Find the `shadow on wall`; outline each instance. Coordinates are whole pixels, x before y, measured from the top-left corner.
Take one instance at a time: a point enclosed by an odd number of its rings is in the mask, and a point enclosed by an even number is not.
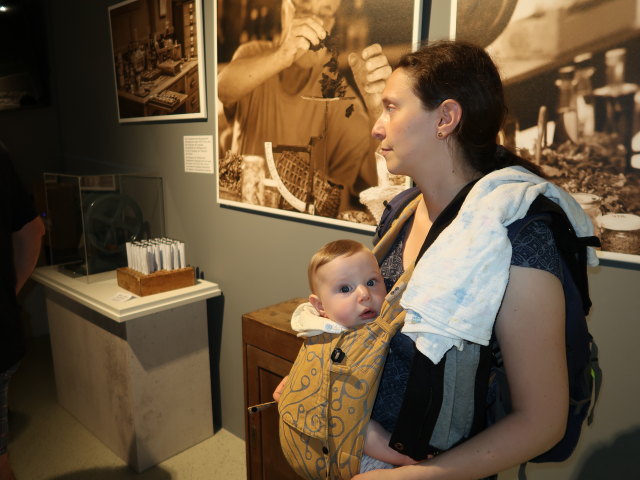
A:
[[[627,478],[633,478],[629,475],[637,475],[640,470],[640,457],[638,454],[640,451],[640,427],[636,427],[619,436],[609,443],[594,447],[587,456],[577,474],[573,476],[573,480],[596,480]]]

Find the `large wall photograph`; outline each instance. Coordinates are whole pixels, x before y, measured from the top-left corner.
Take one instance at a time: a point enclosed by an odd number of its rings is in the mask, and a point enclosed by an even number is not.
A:
[[[640,61],[640,9],[637,0],[507,0],[486,3],[470,0],[452,1],[456,22],[455,37],[481,44],[492,56],[501,70],[510,116],[504,131],[503,142],[540,165],[548,179],[569,191],[591,216],[602,243],[600,258],[640,264]]]
[[[377,142],[371,138],[371,129],[379,113],[374,96],[358,88],[357,75],[363,60],[350,64],[350,53],[361,59],[361,51],[373,44],[379,44],[390,65],[394,65],[402,54],[411,50],[425,32],[420,32],[422,0],[396,0],[392,9],[386,0],[217,0],[217,34],[216,38],[217,66],[216,96],[218,129],[217,142],[217,160],[218,202],[223,205],[372,231],[383,209],[383,201],[408,186],[407,178],[389,175],[383,158],[377,161],[375,153]],[[281,60],[285,48],[297,41],[303,43],[294,62],[285,65]],[[311,28],[321,41],[313,45],[302,39],[302,28]],[[310,25],[301,26],[311,15],[314,20]]]

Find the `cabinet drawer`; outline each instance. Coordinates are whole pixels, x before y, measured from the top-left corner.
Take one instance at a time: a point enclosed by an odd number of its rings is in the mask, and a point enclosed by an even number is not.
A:
[[[186,93],[189,95],[193,93],[198,91],[198,70],[197,66],[187,74],[186,79]]]
[[[185,78],[187,77],[182,77],[174,83],[167,89],[178,93],[186,94],[186,85]]]
[[[187,99],[186,104],[186,112],[189,113],[198,113],[200,110],[199,95],[198,91],[196,91],[189,95]]]

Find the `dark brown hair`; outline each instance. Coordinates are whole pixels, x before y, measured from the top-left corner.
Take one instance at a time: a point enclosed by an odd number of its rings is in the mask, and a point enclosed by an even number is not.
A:
[[[469,43],[457,41],[437,41],[426,45],[414,52],[402,56],[397,67],[404,69],[414,81],[413,91],[421,100],[426,109],[431,110],[447,99],[454,99],[462,106],[462,118],[453,133],[466,159],[473,168],[484,174],[503,167],[514,165],[521,165],[539,175],[541,173],[538,167],[496,143],[496,139],[507,115],[502,82],[497,67],[484,49]]]

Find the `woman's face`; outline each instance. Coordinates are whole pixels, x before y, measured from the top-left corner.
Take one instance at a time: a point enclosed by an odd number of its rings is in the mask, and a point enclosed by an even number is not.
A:
[[[380,153],[385,157],[388,169],[392,174],[406,175],[414,177],[420,167],[424,165],[426,158],[436,142],[436,131],[439,118],[438,108],[432,111],[426,110],[420,99],[412,92],[413,80],[403,69],[399,68],[394,71],[388,79],[382,95],[383,111],[372,129],[372,135],[380,141]]]

